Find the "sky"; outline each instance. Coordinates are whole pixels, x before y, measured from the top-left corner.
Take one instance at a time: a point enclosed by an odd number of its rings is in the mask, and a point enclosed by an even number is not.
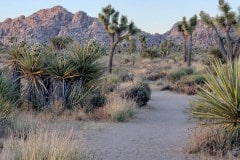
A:
[[[5,0],[1,2],[0,9],[0,21],[3,21],[7,18],[15,18],[21,15],[28,16],[41,9],[50,8],[57,5],[61,5],[69,11],[73,13],[78,11],[82,11],[86,12],[89,16],[96,17],[103,7],[109,4],[123,15],[125,15],[136,24],[137,27],[144,31],[151,33],[164,33],[169,30],[177,21],[181,21],[182,17],[185,16],[189,18],[195,14],[199,15],[197,14],[202,10],[208,13],[212,16],[219,14],[219,11],[217,5],[219,0],[35,0],[37,1],[29,0]],[[240,5],[240,0],[226,0],[231,6],[234,11],[237,11],[237,9]]]

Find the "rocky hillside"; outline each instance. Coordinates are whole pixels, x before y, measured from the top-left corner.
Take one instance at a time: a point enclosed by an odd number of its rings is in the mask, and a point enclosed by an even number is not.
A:
[[[217,46],[216,45],[216,41],[214,32],[204,24],[202,24],[204,23],[200,20],[199,19],[195,30],[193,33],[193,48],[198,49],[206,50],[207,49],[211,47]],[[179,45],[182,44],[183,40],[183,36],[177,31],[177,22],[172,28],[172,29],[163,35],[163,37],[170,40],[174,43]]]
[[[0,23],[0,43],[7,44],[9,43],[9,38],[16,37],[19,42],[25,40],[32,43],[38,42],[43,43],[47,42],[49,39],[49,37],[62,36],[69,36],[76,40],[80,42],[91,39],[96,39],[102,44],[107,44],[109,41],[108,36],[102,26],[96,18],[88,16],[85,12],[81,11],[74,14],[68,11],[64,8],[60,6],[58,6],[51,8],[47,9],[43,9],[27,17],[23,16],[13,19],[8,18],[3,22]],[[215,45],[214,35],[212,31],[199,20],[195,31],[193,34],[193,44],[194,48],[205,49]],[[183,37],[178,32],[176,23],[171,30],[162,35],[158,34],[150,34],[146,32],[142,32],[146,37],[148,46],[159,45],[163,39],[169,39],[177,44],[182,44]]]
[[[76,40],[80,42],[91,39],[96,39],[102,44],[107,44],[109,40],[108,36],[102,26],[97,19],[89,16],[85,12],[81,11],[74,14],[68,11],[64,8],[60,6],[58,6],[51,8],[47,9],[43,9],[27,17],[23,16],[13,19],[8,18],[3,22],[0,23],[0,43],[7,44],[9,43],[9,38],[16,37],[19,42],[25,40],[32,43],[38,42],[43,43],[47,42],[49,39],[49,37],[62,36],[69,36]],[[160,43],[163,37],[159,34],[154,35],[144,32],[148,40],[147,43],[150,45],[156,45]]]

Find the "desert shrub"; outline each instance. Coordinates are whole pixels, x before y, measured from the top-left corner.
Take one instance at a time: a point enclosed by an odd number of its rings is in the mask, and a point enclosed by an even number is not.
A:
[[[184,93],[188,95],[192,95],[196,94],[199,90],[199,89],[198,85],[203,86],[204,84],[205,79],[203,75],[188,75],[183,77],[175,83],[174,90]]]
[[[160,44],[160,52],[162,57],[164,57],[168,55],[169,55],[172,50],[173,44],[172,45],[171,41],[164,39],[166,40],[163,40]]]
[[[183,77],[187,75],[193,74],[195,72],[193,68],[192,67],[188,67],[186,68],[181,68],[174,71],[170,72],[167,76],[170,81],[175,82],[178,80],[179,80]]]
[[[206,120],[206,124],[210,125],[215,124],[219,124],[222,129],[227,135],[227,140],[233,140],[231,145],[236,145],[240,146],[238,139],[240,125],[239,123],[240,111],[239,113],[240,99],[240,80],[239,82],[240,72],[239,68],[240,66],[240,61],[236,60],[234,63],[231,61],[227,61],[226,65],[223,65],[218,59],[213,65],[211,69],[208,69],[205,79],[206,79],[205,83],[208,89],[201,88],[201,92],[197,93],[197,99],[195,100],[191,109],[193,116],[201,118]]]
[[[153,59],[159,57],[160,57],[159,50],[156,48],[146,48],[146,50],[145,48],[141,54],[141,57],[144,58],[149,58]]]
[[[203,85],[205,80],[205,79],[204,75],[194,74],[195,75],[190,75],[182,77],[180,80],[180,82],[186,85],[195,85],[193,84]]]
[[[133,75],[132,75],[128,73],[130,72],[125,69],[118,69],[114,71],[114,74],[118,77],[118,81],[120,82],[133,81]]]
[[[98,94],[93,95],[90,99],[90,103],[94,108],[98,108],[104,106],[104,105],[106,101],[106,97],[104,95]]]
[[[134,101],[130,100],[123,99],[116,97],[112,97],[108,102],[106,106],[105,107],[107,111],[107,114],[109,114],[112,120],[112,121],[117,122],[124,122],[133,117],[136,112],[137,105]]]
[[[143,87],[144,88],[151,94],[151,89],[148,83],[144,82],[137,82],[136,85],[139,86]]]
[[[132,87],[127,90],[126,91],[123,96],[123,97],[127,99],[131,99],[135,101],[139,107],[145,106],[150,99],[151,95],[150,89],[149,86],[146,85],[142,83],[140,84],[136,84],[132,86]]]
[[[99,91],[101,90],[96,90],[92,92],[85,96],[81,102],[81,104],[83,108],[83,109],[86,113],[91,112],[92,112],[96,109],[104,106],[106,102],[106,97]]]
[[[23,47],[10,50],[10,54],[13,70],[10,71],[14,78],[12,78],[18,86],[18,91],[21,92],[21,97],[29,104],[31,104],[34,109],[43,110],[47,105],[54,110],[54,106],[58,106],[58,113],[67,108],[72,108],[77,105],[79,105],[83,95],[91,89],[96,88],[99,80],[102,75],[103,68],[98,59],[103,55],[103,50],[97,44],[88,42],[88,43],[81,45],[73,44],[64,46],[64,50],[62,47],[53,50],[50,48],[45,46],[41,46],[37,48],[32,46],[26,45]],[[20,85],[20,80],[23,79],[25,83]]]
[[[19,137],[11,136],[8,140],[4,142],[4,146],[0,156],[0,159],[8,159],[31,160],[39,159],[54,160],[67,160],[65,159],[72,160],[76,160],[78,159],[83,160],[87,160],[91,158],[81,148],[81,142],[75,138],[72,129],[65,133],[59,129],[45,128],[34,130],[29,131],[27,138],[23,136]]]
[[[214,126],[200,126],[195,129],[194,130],[186,149],[190,154],[202,153],[200,154],[208,154],[219,157],[219,158],[224,159],[235,159],[232,157],[238,157],[239,159],[239,152],[238,150],[239,142],[236,143],[236,139],[240,139],[238,135],[236,135],[229,137],[229,134],[226,134],[225,130],[224,132],[221,126],[218,125]],[[229,155],[226,154],[231,153],[231,158],[227,158]]]
[[[16,108],[19,102],[19,96],[17,92],[16,86],[11,80],[5,73],[1,73],[3,74],[0,74],[0,122],[9,114],[13,111],[14,108]]]
[[[218,48],[211,48],[208,50],[208,54],[212,56],[216,59],[220,59],[223,63],[225,60],[221,52]]]

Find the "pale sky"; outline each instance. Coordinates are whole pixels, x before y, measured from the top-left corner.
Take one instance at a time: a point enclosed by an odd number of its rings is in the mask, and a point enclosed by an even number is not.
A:
[[[15,18],[21,15],[28,16],[41,9],[46,8],[50,8],[57,5],[61,5],[69,11],[74,13],[78,11],[85,11],[89,16],[96,17],[101,10],[101,8],[111,3],[113,7],[122,14],[127,16],[129,19],[134,21],[137,27],[144,31],[151,33],[163,33],[167,31],[172,27],[174,23],[181,20],[184,15],[188,18],[195,14],[199,14],[201,10],[205,11],[212,16],[214,16],[219,13],[217,5],[219,0],[35,0],[37,1],[29,0],[5,0],[1,1],[0,10],[0,21],[3,21],[7,18]],[[227,0],[235,11],[237,11],[237,9],[240,5],[240,0]]]

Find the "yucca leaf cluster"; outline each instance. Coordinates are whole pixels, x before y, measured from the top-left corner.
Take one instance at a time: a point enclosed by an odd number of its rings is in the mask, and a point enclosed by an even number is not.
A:
[[[194,116],[206,119],[208,124],[218,124],[222,125],[222,127],[227,129],[231,133],[235,133],[239,131],[240,123],[240,83],[239,79],[240,77],[240,60],[235,60],[235,62],[228,60],[224,66],[219,59],[217,60],[209,70],[208,68],[208,72],[205,77],[205,84],[208,88],[202,88],[198,95],[197,100],[193,102],[192,112]]]
[[[19,95],[17,93],[17,89],[15,84],[11,81],[9,76],[5,73],[1,73],[0,76],[0,122],[15,108],[16,108],[19,103]]]
[[[64,49],[54,49],[42,45],[36,46],[31,46],[27,45],[23,46],[17,46],[13,49],[10,50],[10,54],[14,54],[18,53],[19,56],[10,56],[10,68],[18,68],[9,70],[10,75],[17,71],[17,76],[12,76],[11,75],[12,81],[18,86],[20,95],[21,95],[23,100],[31,104],[33,108],[40,110],[46,107],[52,108],[52,107],[57,105],[58,110],[62,111],[67,108],[71,108],[82,103],[81,101],[89,92],[97,87],[96,83],[102,75],[102,67],[98,60],[103,55],[102,49],[95,43],[87,43],[83,45],[77,44],[70,45]],[[17,63],[18,67],[14,67]],[[20,81],[19,84],[15,82]]]

